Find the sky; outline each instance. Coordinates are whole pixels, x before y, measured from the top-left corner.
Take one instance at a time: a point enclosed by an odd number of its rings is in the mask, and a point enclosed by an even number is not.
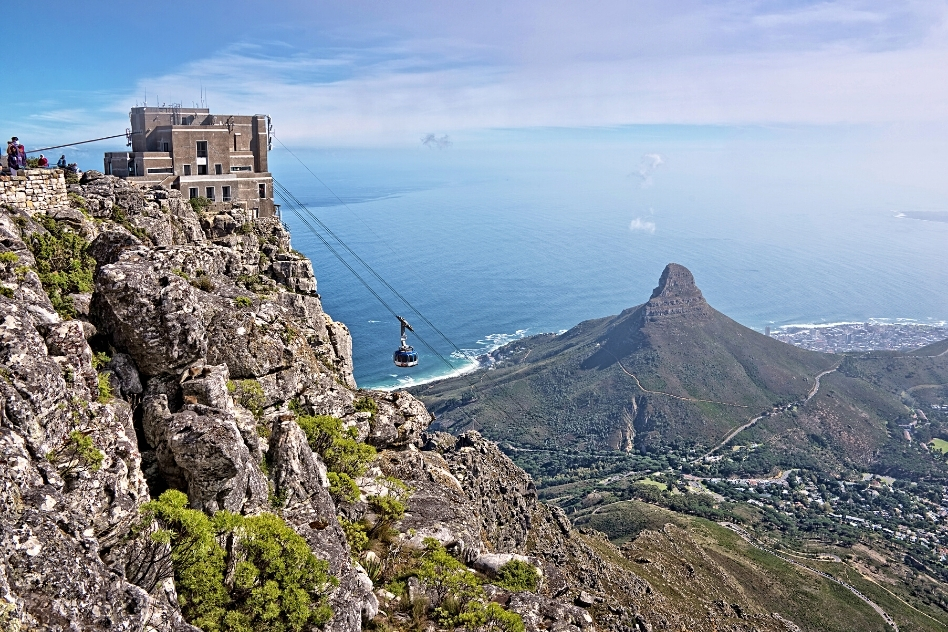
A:
[[[374,1],[196,2],[184,4],[51,1],[41,3],[15,2],[3,8],[4,21],[23,43],[20,54],[2,64],[5,135],[18,134],[30,146],[116,134],[128,127],[128,109],[140,103],[195,105],[203,96],[214,112],[271,114],[279,139],[298,146],[361,147],[418,145],[420,139],[462,139],[495,129],[602,128],[643,124],[745,126],[867,126],[880,136],[915,137],[921,144],[948,137],[948,2],[887,0],[858,2],[754,1],[681,2],[445,1]]]

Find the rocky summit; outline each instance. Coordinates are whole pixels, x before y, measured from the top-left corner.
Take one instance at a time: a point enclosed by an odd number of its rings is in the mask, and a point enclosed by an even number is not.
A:
[[[697,286],[691,273],[686,267],[671,262],[664,269],[657,286],[653,291],[650,298],[644,307],[644,319],[651,321],[657,321],[665,318],[678,317],[707,317],[711,316],[711,310]]]
[[[718,609],[696,597],[687,607],[666,598],[635,572],[635,564],[595,532],[577,533],[563,513],[540,503],[532,480],[477,431],[454,436],[429,430],[432,416],[410,393],[359,390],[353,380],[350,332],[323,311],[311,262],[292,249],[288,232],[277,218],[255,219],[241,206],[215,205],[159,187],[145,188],[91,171],[81,181],[53,194],[49,205],[8,203],[0,215],[0,630],[272,630],[448,629],[561,630],[794,630],[794,624],[737,595],[735,606]],[[656,317],[700,308],[700,294],[683,270],[669,268],[653,301]],[[726,573],[709,561],[708,577]]]

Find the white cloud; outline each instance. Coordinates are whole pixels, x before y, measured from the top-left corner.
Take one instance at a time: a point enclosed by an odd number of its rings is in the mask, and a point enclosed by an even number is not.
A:
[[[641,179],[640,188],[647,188],[653,185],[652,173],[661,165],[664,164],[664,159],[660,154],[654,153],[649,153],[642,156],[636,175]]]
[[[644,220],[640,218],[636,218],[630,223],[629,228],[632,232],[641,231],[650,234],[654,234],[656,230],[656,224],[652,221]]]
[[[126,99],[130,106],[144,91],[187,103],[203,84],[213,110],[245,113],[265,111],[273,116],[279,136],[288,141],[327,144],[414,143],[430,129],[441,129],[455,136],[464,131],[491,128],[606,126],[637,124],[846,124],[948,121],[948,84],[943,77],[948,57],[945,1],[924,4],[820,3],[803,8],[753,15],[743,4],[712,4],[675,12],[657,5],[608,4],[590,12],[567,3],[544,5],[542,12],[528,3],[496,6],[504,19],[485,18],[474,11],[453,19],[436,38],[431,36],[432,15],[420,21],[415,34],[401,21],[402,40],[371,46],[313,51],[289,47],[270,48],[265,58],[256,47],[236,46],[157,77],[143,78]]]

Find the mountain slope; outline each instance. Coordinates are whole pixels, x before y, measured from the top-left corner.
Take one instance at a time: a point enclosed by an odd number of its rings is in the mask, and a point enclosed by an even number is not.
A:
[[[542,335],[515,342],[494,353],[490,371],[430,384],[413,390],[437,417],[440,429],[475,427],[491,437],[523,445],[548,445],[621,449],[646,448],[667,444],[708,446],[761,411],[805,397],[816,375],[834,365],[834,357],[793,347],[754,332],[708,306],[687,268],[669,263],[649,301],[613,317],[587,321],[558,336]]]

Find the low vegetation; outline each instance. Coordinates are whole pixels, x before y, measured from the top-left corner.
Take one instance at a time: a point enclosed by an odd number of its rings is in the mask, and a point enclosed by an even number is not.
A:
[[[352,503],[359,499],[360,492],[354,480],[363,475],[376,454],[375,448],[357,440],[358,431],[355,427],[344,428],[342,420],[335,417],[322,415],[318,416],[301,415],[296,420],[305,433],[311,449],[321,456],[327,467],[330,484],[330,492],[334,500]]]
[[[142,518],[133,535],[138,540],[137,551],[153,551],[159,564],[163,554],[170,558],[170,570],[174,577],[182,613],[189,622],[208,632],[268,632],[299,631],[311,626],[321,626],[328,621],[332,613],[325,594],[338,582],[328,572],[328,564],[314,556],[305,540],[276,515],[268,513],[247,517],[220,510],[212,518],[199,511],[187,508],[187,497],[179,491],[170,490],[142,507]],[[134,576],[141,580],[145,575],[138,571]],[[145,565],[138,563],[133,567],[136,571]]]
[[[53,219],[45,216],[39,219],[46,231],[45,233],[38,232],[30,235],[26,242],[35,259],[36,271],[55,310],[64,318],[75,318],[76,310],[70,294],[92,292],[95,261],[87,252],[88,242],[78,234],[65,229]]]

